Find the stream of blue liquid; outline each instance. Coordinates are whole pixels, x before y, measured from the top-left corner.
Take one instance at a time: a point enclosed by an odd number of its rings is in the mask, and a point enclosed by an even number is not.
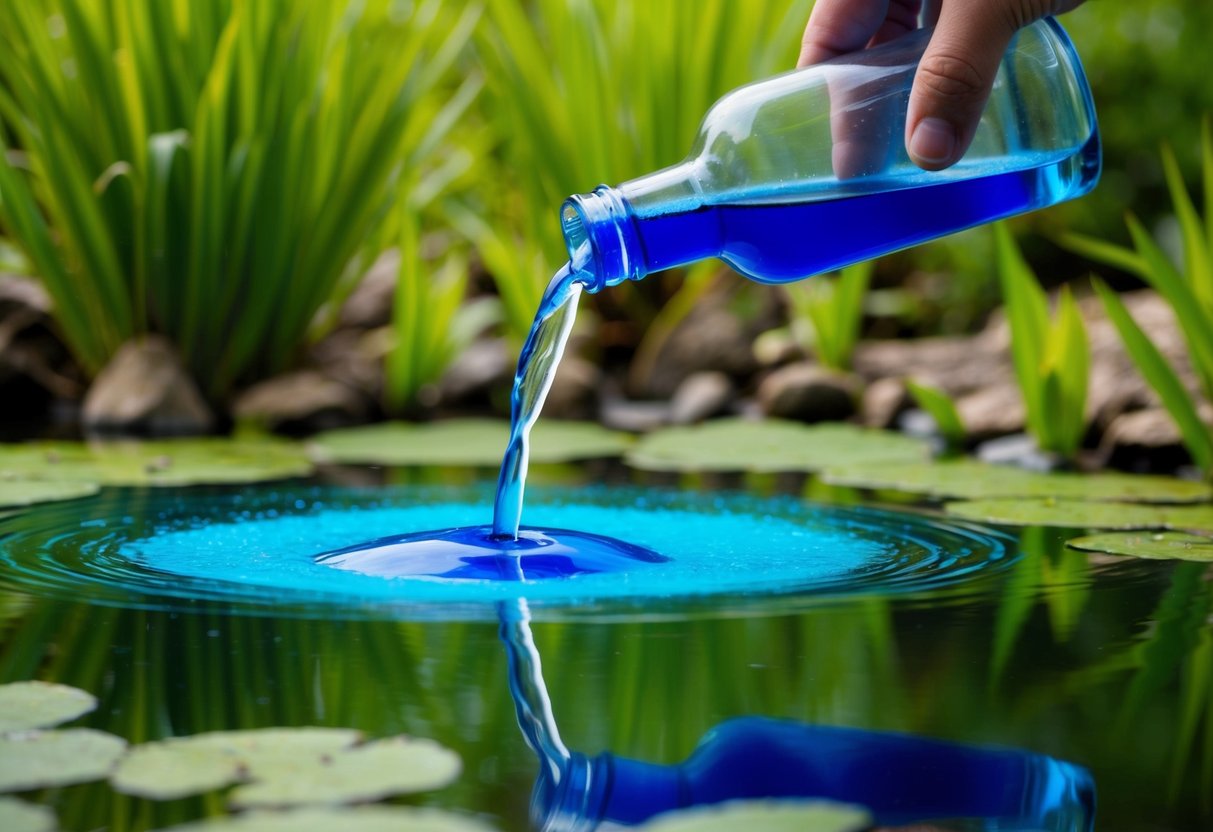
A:
[[[1098,170],[1099,142],[1094,134],[1088,145],[1073,153],[1008,158],[1006,165],[974,178],[938,182],[923,174],[923,185],[862,192],[839,198],[794,202],[780,201],[780,193],[748,194],[747,201],[634,217],[645,242],[645,258],[650,268],[665,268],[716,255],[761,282],[788,282],[990,221],[1059,202],[1087,189]],[[492,525],[406,533],[320,555],[317,561],[347,570],[385,577],[430,577],[456,580],[527,581],[629,569],[665,559],[645,548],[582,531],[523,529],[521,519],[529,454],[529,435],[550,388],[576,315],[577,303],[584,286],[603,285],[587,270],[592,257],[585,241],[549,283],[519,358],[511,399],[511,428],[497,484]]]

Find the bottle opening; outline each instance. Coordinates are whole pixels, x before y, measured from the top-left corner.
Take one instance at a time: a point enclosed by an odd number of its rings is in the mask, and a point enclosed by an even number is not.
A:
[[[587,242],[588,238],[584,220],[581,214],[573,204],[567,203],[562,207],[561,216],[562,231],[568,252],[571,259],[575,257],[579,249]]]

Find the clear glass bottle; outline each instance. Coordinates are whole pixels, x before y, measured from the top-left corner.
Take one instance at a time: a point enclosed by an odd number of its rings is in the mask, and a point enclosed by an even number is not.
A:
[[[601,186],[592,193],[572,196],[561,207],[562,228],[571,257],[588,242],[590,291],[705,258],[718,257],[746,276],[764,283],[789,282],[930,240],[950,233],[1080,196],[1093,189],[1101,169],[1100,148],[1092,96],[1072,42],[1055,19],[1046,18],[1020,31],[1008,48],[971,147],[958,163],[943,171],[925,172],[908,160],[903,143],[905,114],[914,73],[931,33],[923,29],[883,45],[739,88],[720,99],[706,115],[690,157],[677,165],[614,187]]]

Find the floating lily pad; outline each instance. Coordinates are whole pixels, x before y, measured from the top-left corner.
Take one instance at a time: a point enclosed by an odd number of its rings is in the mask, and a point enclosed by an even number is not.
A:
[[[48,807],[30,804],[14,798],[0,796],[0,828],[8,832],[53,832],[57,826],[57,820],[53,811]]]
[[[394,422],[328,432],[316,436],[310,446],[313,458],[319,462],[390,465],[448,465],[495,466],[500,464],[509,435],[509,425],[506,421],[483,419],[458,419],[425,424]],[[540,420],[533,429],[530,461],[538,463],[554,463],[576,460],[620,456],[632,441],[627,434],[606,429],[594,423]]]
[[[1213,531],[1213,505],[1183,506],[1159,506],[1112,502],[1091,502],[1072,500],[1047,499],[996,499],[948,503],[946,509],[949,514],[972,520],[1010,525],[1031,525],[1076,528],[1133,529],[1173,529],[1197,531]]]
[[[120,738],[103,732],[82,728],[57,731],[37,731],[0,737],[0,792],[23,791],[38,788],[68,785],[93,781],[106,777],[126,748],[126,742]]]
[[[925,442],[891,432],[865,429],[838,423],[811,425],[775,420],[756,421],[740,419],[722,419],[695,426],[663,429],[645,436],[625,457],[629,465],[647,470],[744,471],[770,472],[811,471],[862,463],[900,463],[922,461],[930,455]]]
[[[252,771],[254,782],[235,789],[230,800],[232,806],[238,808],[261,808],[367,802],[395,795],[433,790],[449,785],[458,777],[462,765],[458,755],[433,741],[408,737],[394,737],[373,742],[318,760],[281,758],[272,765],[261,763]]]
[[[1110,533],[1077,538],[1067,542],[1068,546],[1076,549],[1139,558],[1164,560],[1173,559],[1206,562],[1213,562],[1213,538],[1177,532],[1155,532],[1151,533]]]
[[[72,720],[95,709],[98,701],[91,694],[73,687],[38,681],[24,681],[0,685],[0,734],[55,726]]]
[[[41,503],[75,499],[94,495],[100,490],[96,482],[83,481],[45,480],[26,478],[6,478],[0,472],[0,507],[25,506]]]
[[[493,828],[476,819],[435,809],[392,806],[361,806],[356,807],[329,809],[306,809],[276,812],[251,812],[237,816],[194,822],[173,827],[160,832],[332,832],[337,829],[343,832],[465,832],[492,832]]]
[[[111,779],[112,786],[120,792],[158,800],[169,800],[214,790],[254,777],[288,763],[318,765],[321,760],[353,746],[361,736],[356,730],[316,728],[272,729],[208,733],[144,744],[133,748],[120,762]]]
[[[0,478],[40,479],[121,486],[172,486],[250,482],[305,476],[311,472],[311,465],[300,445],[282,440],[204,438],[163,440],[79,443],[71,442],[46,442],[0,445]]]
[[[867,809],[855,806],[818,801],[742,800],[724,803],[717,806],[701,807],[662,814],[640,827],[638,832],[735,832],[740,829],[749,832],[858,832],[870,828],[872,821]]]
[[[1044,497],[1099,501],[1117,501],[1151,503],[1203,502],[1213,498],[1213,488],[1208,484],[1169,477],[1108,473],[1091,474],[1034,472],[1010,466],[989,464],[973,460],[852,465],[828,469],[821,475],[827,483],[854,487],[887,489],[940,497],[957,497],[971,500],[1018,497]]]

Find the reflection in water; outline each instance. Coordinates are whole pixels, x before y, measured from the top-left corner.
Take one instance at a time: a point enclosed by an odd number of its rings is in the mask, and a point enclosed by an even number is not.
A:
[[[623,758],[606,752],[592,758],[566,748],[559,736],[529,625],[529,613],[525,600],[501,604],[501,636],[507,648],[510,687],[523,737],[539,758],[540,767],[532,801],[532,822],[542,832],[587,832],[608,824],[635,825],[666,811],[739,799],[778,798],[820,799],[864,806],[882,827],[932,822],[932,829],[1055,832],[1091,832],[1094,816],[1094,784],[1088,772],[1079,766],[1027,751],[973,747],[897,734],[815,725],[758,717],[735,718],[710,729],[687,760],[668,766]]]

